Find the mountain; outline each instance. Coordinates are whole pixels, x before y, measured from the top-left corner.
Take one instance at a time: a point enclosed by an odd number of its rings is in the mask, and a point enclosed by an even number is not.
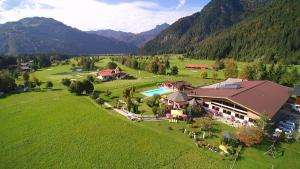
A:
[[[258,8],[265,5],[269,0],[211,0],[203,9],[202,11],[194,14],[190,16],[182,18],[173,24],[168,28],[161,33],[154,39],[146,44],[141,50],[141,53],[149,54],[160,53],[183,53],[190,49],[193,45],[199,43],[211,34],[228,28],[239,22],[245,18],[253,13]]]
[[[60,22],[50,18],[36,17],[31,18],[27,18],[20,20],[16,22],[9,22],[5,24],[0,25],[0,54],[24,54],[47,53],[79,54],[99,54],[132,53],[137,51],[137,47],[133,45],[105,37],[92,35],[71,27],[67,26]]]
[[[113,38],[120,41],[128,43],[133,44],[136,46],[141,47],[146,43],[151,40],[155,38],[157,35],[170,26],[169,24],[165,23],[164,24],[158,25],[153,29],[148,31],[142,32],[137,34],[126,32],[110,30],[111,29],[106,30],[90,31],[86,32],[88,33],[95,34],[109,38]]]
[[[200,43],[194,46],[194,50],[190,52],[189,56],[196,58],[207,58],[212,59],[216,58],[233,57],[240,60],[250,61],[256,58],[263,58],[266,62],[281,61],[294,64],[300,64],[300,4],[298,0],[273,0],[264,8],[258,11],[251,16],[245,19],[239,23],[223,31],[212,34]]]

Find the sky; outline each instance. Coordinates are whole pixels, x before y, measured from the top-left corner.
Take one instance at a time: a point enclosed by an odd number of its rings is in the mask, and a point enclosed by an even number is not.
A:
[[[90,30],[109,29],[137,33],[151,29],[158,25],[166,22],[167,23],[172,24],[180,18],[190,15],[201,10],[210,0],[0,0],[0,24],[1,24],[11,21],[16,21],[26,17],[32,17],[36,16],[53,18],[66,24],[67,25],[86,31]]]

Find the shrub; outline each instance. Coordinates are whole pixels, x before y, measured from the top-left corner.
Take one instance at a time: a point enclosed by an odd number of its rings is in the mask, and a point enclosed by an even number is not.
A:
[[[47,81],[46,84],[46,88],[52,88],[53,87],[53,83],[51,81]]]
[[[100,98],[100,97],[96,99],[96,103],[102,106],[105,102],[102,98]]]
[[[94,76],[90,75],[88,75],[87,78],[88,81],[92,82],[96,81],[95,80]]]
[[[202,79],[206,79],[208,77],[208,73],[206,71],[202,71],[204,72],[201,72],[200,76]]]
[[[247,146],[250,146],[261,143],[261,142],[263,138],[263,133],[261,129],[257,127],[251,127],[248,126],[244,127],[238,128],[236,134],[239,140]]]
[[[99,92],[95,91],[93,91],[90,96],[94,101],[96,99],[99,98]]]
[[[71,80],[67,78],[63,78],[61,81],[61,83],[65,86],[69,87],[71,83]]]

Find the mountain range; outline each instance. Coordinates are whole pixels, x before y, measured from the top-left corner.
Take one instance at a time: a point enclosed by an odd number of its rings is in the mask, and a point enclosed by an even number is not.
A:
[[[135,34],[134,33],[118,31],[110,30],[112,29],[93,31],[88,31],[87,33],[95,34],[109,38],[111,38],[124,42],[132,44],[138,47],[142,47],[144,44],[153,39],[160,33],[171,25],[168,24],[166,23],[163,24],[159,25],[158,24],[155,28],[148,31],[143,32]]]
[[[27,18],[20,20],[16,22],[9,22],[5,24],[0,25],[0,53],[9,55],[22,54],[51,53],[76,54],[108,54],[129,53],[134,53],[139,49],[134,45],[116,40],[111,38],[90,34],[74,28],[67,26],[60,22],[50,18],[36,17],[31,18]]]
[[[293,63],[299,63],[300,57],[300,3],[296,0],[211,0],[201,11],[190,16],[181,19],[177,21],[151,41],[148,42],[139,52],[145,54],[179,53],[183,53],[188,57],[208,59],[219,59],[229,57],[233,57],[240,60],[250,61],[256,58],[262,58],[268,61],[277,61],[281,60]]]

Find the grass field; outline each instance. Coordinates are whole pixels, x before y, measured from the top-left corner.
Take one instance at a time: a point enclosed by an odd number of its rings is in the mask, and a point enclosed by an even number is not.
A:
[[[222,161],[220,155],[207,150],[197,148],[192,140],[177,130],[187,125],[184,123],[175,124],[166,122],[132,122],[110,110],[97,105],[85,96],[76,96],[69,93],[65,87],[60,84],[60,80],[64,77],[82,79],[91,72],[76,74],[69,73],[71,66],[58,66],[35,72],[35,76],[44,81],[50,80],[54,82],[55,90],[44,90],[40,92],[32,92],[12,95],[0,100],[0,168],[6,169],[15,168],[26,168],[30,169],[37,168],[114,168],[180,168],[229,169],[233,162],[228,160]],[[236,164],[236,169],[271,169],[273,164],[274,169],[283,169],[287,168],[296,169],[300,166],[300,145],[295,143],[291,144],[284,143],[279,150],[284,150],[284,156],[279,155],[276,159],[263,154],[269,145],[263,145],[256,147],[243,149],[241,158]],[[203,80],[198,77],[200,72],[193,72],[189,70],[182,70],[183,65],[191,61],[185,60],[182,64],[174,60],[170,61],[181,68],[179,77],[160,76],[153,78],[153,74],[141,71],[138,79],[130,81],[117,81],[97,84],[96,88],[103,91],[107,89],[112,91],[112,96],[121,96],[123,88],[134,85],[139,87],[139,91],[154,88],[157,82],[172,78],[186,80],[196,85],[201,85],[212,82],[211,79]],[[215,127],[218,132],[216,138],[206,140],[218,146],[219,140],[218,136],[221,131],[226,130],[234,131],[234,129],[218,122]],[[134,75],[136,71],[121,65],[123,70]],[[100,61],[99,66],[107,64],[108,58]],[[170,126],[174,130],[168,130]]]

